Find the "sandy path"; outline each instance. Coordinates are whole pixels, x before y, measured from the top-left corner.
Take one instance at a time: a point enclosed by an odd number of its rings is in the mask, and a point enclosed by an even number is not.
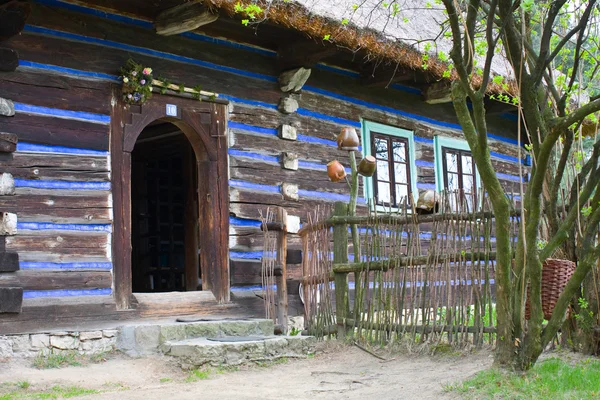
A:
[[[392,361],[383,362],[355,347],[339,347],[335,349],[329,349],[313,358],[304,360],[295,360],[265,368],[253,367],[221,374],[211,373],[208,379],[192,382],[186,382],[187,373],[180,370],[170,358],[156,357],[140,359],[115,358],[100,364],[51,370],[35,370],[22,361],[0,364],[0,382],[13,382],[26,380],[32,384],[30,390],[41,390],[56,385],[76,385],[87,388],[101,390],[101,394],[85,396],[88,400],[105,399],[218,399],[222,400],[261,399],[302,399],[306,398],[327,399],[437,399],[454,397],[443,392],[443,384],[460,381],[489,366],[493,360],[487,352],[463,356],[434,357],[401,355]]]

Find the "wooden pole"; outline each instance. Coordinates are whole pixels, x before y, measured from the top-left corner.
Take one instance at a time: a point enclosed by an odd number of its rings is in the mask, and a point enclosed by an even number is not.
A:
[[[277,300],[277,317],[278,323],[281,327],[283,334],[287,334],[288,324],[288,304],[287,281],[287,267],[286,263],[287,253],[287,211],[279,206],[277,209],[277,220],[281,225],[282,229],[277,234],[277,244],[276,267],[281,269],[281,274],[276,274]]]
[[[343,272],[339,272],[334,274],[336,304],[336,319],[338,339],[344,338],[346,334],[346,325],[345,320],[349,314],[348,291],[347,273]],[[335,225],[333,230],[334,248],[334,264],[348,262],[348,226],[344,224]],[[336,202],[334,208],[334,216],[346,216],[348,211],[348,205],[341,202]]]

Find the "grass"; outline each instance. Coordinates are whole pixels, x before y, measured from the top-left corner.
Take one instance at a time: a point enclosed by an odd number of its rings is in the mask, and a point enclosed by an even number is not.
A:
[[[51,369],[72,366],[80,366],[99,363],[106,361],[111,352],[103,352],[91,355],[81,355],[75,351],[60,351],[62,352],[50,353],[41,353],[36,356],[32,362],[32,366],[38,369]]]
[[[523,374],[503,371],[496,369],[490,369],[479,373],[472,378],[460,384],[447,386],[446,390],[460,394],[466,398],[488,399],[583,399],[600,398],[600,361],[589,359],[573,364],[557,358],[553,358],[538,363],[534,368]]]
[[[0,392],[0,400],[15,400],[38,399],[42,400],[47,399],[62,399],[101,393],[97,390],[88,389],[78,386],[61,386],[57,385],[45,390],[36,391],[30,390],[30,384],[23,385],[23,382],[18,382],[14,384],[4,385],[3,388],[8,387],[10,391],[6,392]]]

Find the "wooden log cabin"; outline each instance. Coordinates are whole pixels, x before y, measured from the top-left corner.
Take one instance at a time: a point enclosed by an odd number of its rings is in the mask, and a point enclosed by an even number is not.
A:
[[[259,24],[245,26],[232,1],[206,0],[205,4],[180,0],[0,0],[0,210],[2,217],[0,272],[0,334],[26,332],[44,328],[75,326],[82,322],[178,314],[260,315],[261,311],[243,304],[244,290],[259,285],[262,239],[260,216],[268,207],[281,206],[288,211],[288,226],[299,226],[314,209],[328,210],[334,201],[348,200],[348,186],[328,181],[325,165],[335,158],[348,167],[348,154],[337,149],[335,137],[342,127],[354,127],[361,135],[363,154],[376,154],[384,168],[363,183],[360,208],[366,209],[365,199],[375,195],[378,201],[393,206],[396,198],[404,194],[415,196],[422,190],[480,185],[439,69],[414,68],[414,51],[401,60],[369,57],[375,49],[351,47],[342,34],[325,41],[316,25],[348,30],[349,39],[360,37],[362,30],[310,12],[299,3],[280,3],[274,15]],[[516,115],[512,106],[489,100],[490,155],[509,191],[518,193],[523,153],[518,147]],[[176,90],[157,92],[141,106],[124,102],[120,68],[130,59],[153,70],[162,80],[217,93],[200,101]],[[299,237],[289,234],[288,280],[294,283],[301,278]],[[173,307],[173,292],[200,293],[196,296],[184,297]],[[293,22],[304,15],[310,23]],[[460,160],[456,166],[444,160]]]

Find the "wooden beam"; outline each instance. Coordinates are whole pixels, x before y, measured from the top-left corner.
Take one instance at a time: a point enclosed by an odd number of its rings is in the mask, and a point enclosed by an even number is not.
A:
[[[0,274],[0,287],[21,287],[25,290],[40,290],[75,289],[95,289],[110,288],[112,284],[112,277],[110,271],[43,271],[22,270],[12,273],[4,273]]]
[[[3,41],[19,34],[23,30],[26,21],[31,11],[31,4],[27,1],[13,0],[1,5],[0,6],[0,41]]]
[[[301,67],[307,68],[311,68],[320,61],[335,54],[337,52],[337,48],[332,45],[326,45],[310,40],[305,40],[301,41],[280,45],[278,51],[277,63],[280,71],[285,71]]]
[[[417,81],[418,73],[417,71],[408,69],[391,67],[389,66],[378,68],[369,63],[365,68],[362,69],[360,79],[362,85],[372,87],[387,87],[394,83],[410,81],[415,82]]]
[[[0,48],[0,72],[11,72],[15,71],[19,64],[18,57],[18,53],[14,50],[7,48]]]
[[[201,1],[195,1],[182,4],[166,10],[162,12],[158,15],[154,24],[157,34],[165,36],[173,35],[194,30],[201,26],[209,24],[217,20],[219,15],[211,12],[203,5]]]

